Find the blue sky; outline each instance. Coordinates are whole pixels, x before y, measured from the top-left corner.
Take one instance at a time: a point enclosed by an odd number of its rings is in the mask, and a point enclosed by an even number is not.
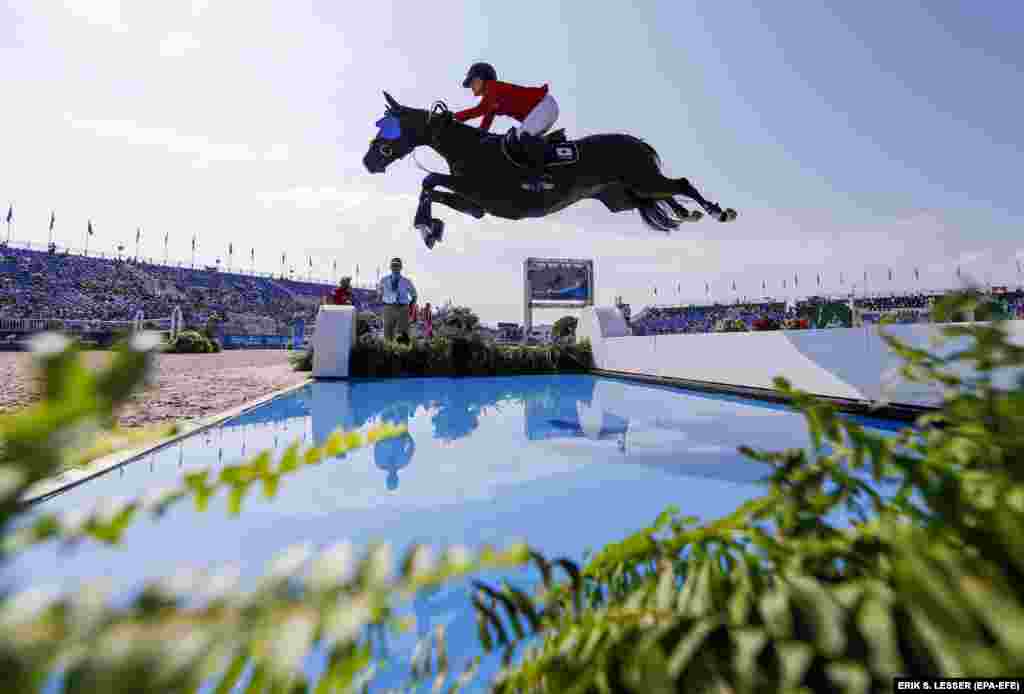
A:
[[[57,208],[57,239],[81,247],[87,219],[97,228],[92,248],[132,247],[137,226],[143,227],[142,255],[162,257],[165,232],[171,258],[189,260],[192,234],[199,234],[199,261],[227,260],[228,243],[235,246],[234,264],[247,266],[254,247],[258,270],[279,270],[282,251],[297,271],[329,275],[334,264],[367,280],[393,255],[401,255],[424,300],[471,302],[487,321],[519,318],[521,262],[528,255],[595,258],[600,302],[619,292],[637,306],[666,299],[701,300],[708,281],[715,299],[760,293],[762,280],[779,296],[793,296],[792,276],[800,275],[800,294],[822,273],[824,289],[839,290],[869,271],[869,289],[910,289],[917,266],[925,287],[952,286],[956,265],[983,282],[1018,283],[1016,261],[1024,258],[1024,212],[1017,181],[1024,139],[1020,133],[1024,52],[1018,37],[1024,11],[1020,3],[754,3],[750,2],[518,3],[511,4],[376,2],[358,10],[338,3],[198,0],[169,3],[14,0],[0,10],[0,65],[5,66],[0,203],[15,202],[14,239],[45,243],[50,209]],[[503,79],[528,84],[549,83],[571,135],[623,130],[643,137],[658,149],[668,175],[688,177],[708,197],[739,210],[739,220],[726,226],[707,220],[666,236],[647,231],[633,212],[613,215],[589,201],[542,221],[473,220],[442,208],[447,240],[430,253],[410,226],[422,172],[404,161],[382,176],[369,176],[359,162],[383,107],[381,89],[416,107],[444,98],[455,109],[473,103],[459,84],[468,64],[480,58],[494,63]],[[432,169],[444,165],[431,151],[419,156]]]

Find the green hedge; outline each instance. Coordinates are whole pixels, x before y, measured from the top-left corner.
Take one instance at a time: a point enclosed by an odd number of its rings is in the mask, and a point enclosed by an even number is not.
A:
[[[590,343],[586,341],[569,345],[524,346],[491,344],[474,338],[436,338],[432,340],[417,341],[408,345],[363,336],[353,349],[349,371],[353,377],[477,376],[581,372],[590,371],[593,363]],[[294,369],[298,371],[312,371],[313,352],[310,350],[292,355],[290,359]]]
[[[176,339],[167,347],[166,352],[175,353],[191,354],[210,353],[221,352],[221,347],[218,341],[209,339],[201,333],[191,330],[187,330],[179,333]]]
[[[586,372],[592,367],[592,355],[589,343],[574,345],[520,346],[498,345],[471,338],[441,338],[404,345],[396,342],[362,338],[353,350],[350,366],[351,375],[355,377],[442,376],[479,376],[529,374],[565,372]]]

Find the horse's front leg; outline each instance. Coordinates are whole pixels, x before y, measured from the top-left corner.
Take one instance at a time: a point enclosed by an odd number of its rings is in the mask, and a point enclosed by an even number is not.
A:
[[[416,214],[414,220],[414,227],[420,232],[427,247],[432,249],[436,242],[440,240],[443,235],[443,221],[432,217],[431,207],[435,194],[434,188],[443,185],[447,187],[453,177],[441,174],[432,173],[424,178]]]
[[[431,194],[433,202],[439,203],[461,213],[480,219],[486,215],[486,211],[480,206],[468,198],[460,194],[451,192],[435,190]]]
[[[443,235],[444,224],[442,220],[432,217],[432,203],[437,202],[457,211],[474,217],[478,219],[484,217],[485,211],[481,207],[459,193],[434,190],[441,186],[455,190],[457,185],[456,177],[440,174],[429,174],[423,181],[421,194],[414,223],[415,228],[420,231],[428,248],[432,248],[434,244],[442,239]]]

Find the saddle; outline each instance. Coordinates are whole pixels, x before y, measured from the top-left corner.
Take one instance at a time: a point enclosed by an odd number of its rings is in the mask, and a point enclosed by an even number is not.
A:
[[[543,138],[545,145],[545,169],[574,164],[579,161],[579,154],[577,144],[566,139],[565,128],[546,134]],[[527,168],[526,160],[518,140],[515,136],[515,131],[510,129],[505,135],[501,136],[501,147],[504,154],[509,161],[521,168]]]

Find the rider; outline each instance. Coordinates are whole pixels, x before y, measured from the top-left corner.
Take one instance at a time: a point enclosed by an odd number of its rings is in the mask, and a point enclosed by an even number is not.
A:
[[[528,165],[528,179],[523,187],[536,193],[554,186],[544,181],[544,141],[539,137],[549,130],[558,118],[559,112],[557,103],[549,93],[547,83],[540,87],[525,87],[509,83],[498,81],[495,69],[488,63],[475,63],[469,69],[462,87],[471,89],[474,95],[483,98],[478,106],[454,114],[455,119],[462,122],[483,116],[480,128],[487,133],[496,115],[509,116],[521,122],[516,134]]]

